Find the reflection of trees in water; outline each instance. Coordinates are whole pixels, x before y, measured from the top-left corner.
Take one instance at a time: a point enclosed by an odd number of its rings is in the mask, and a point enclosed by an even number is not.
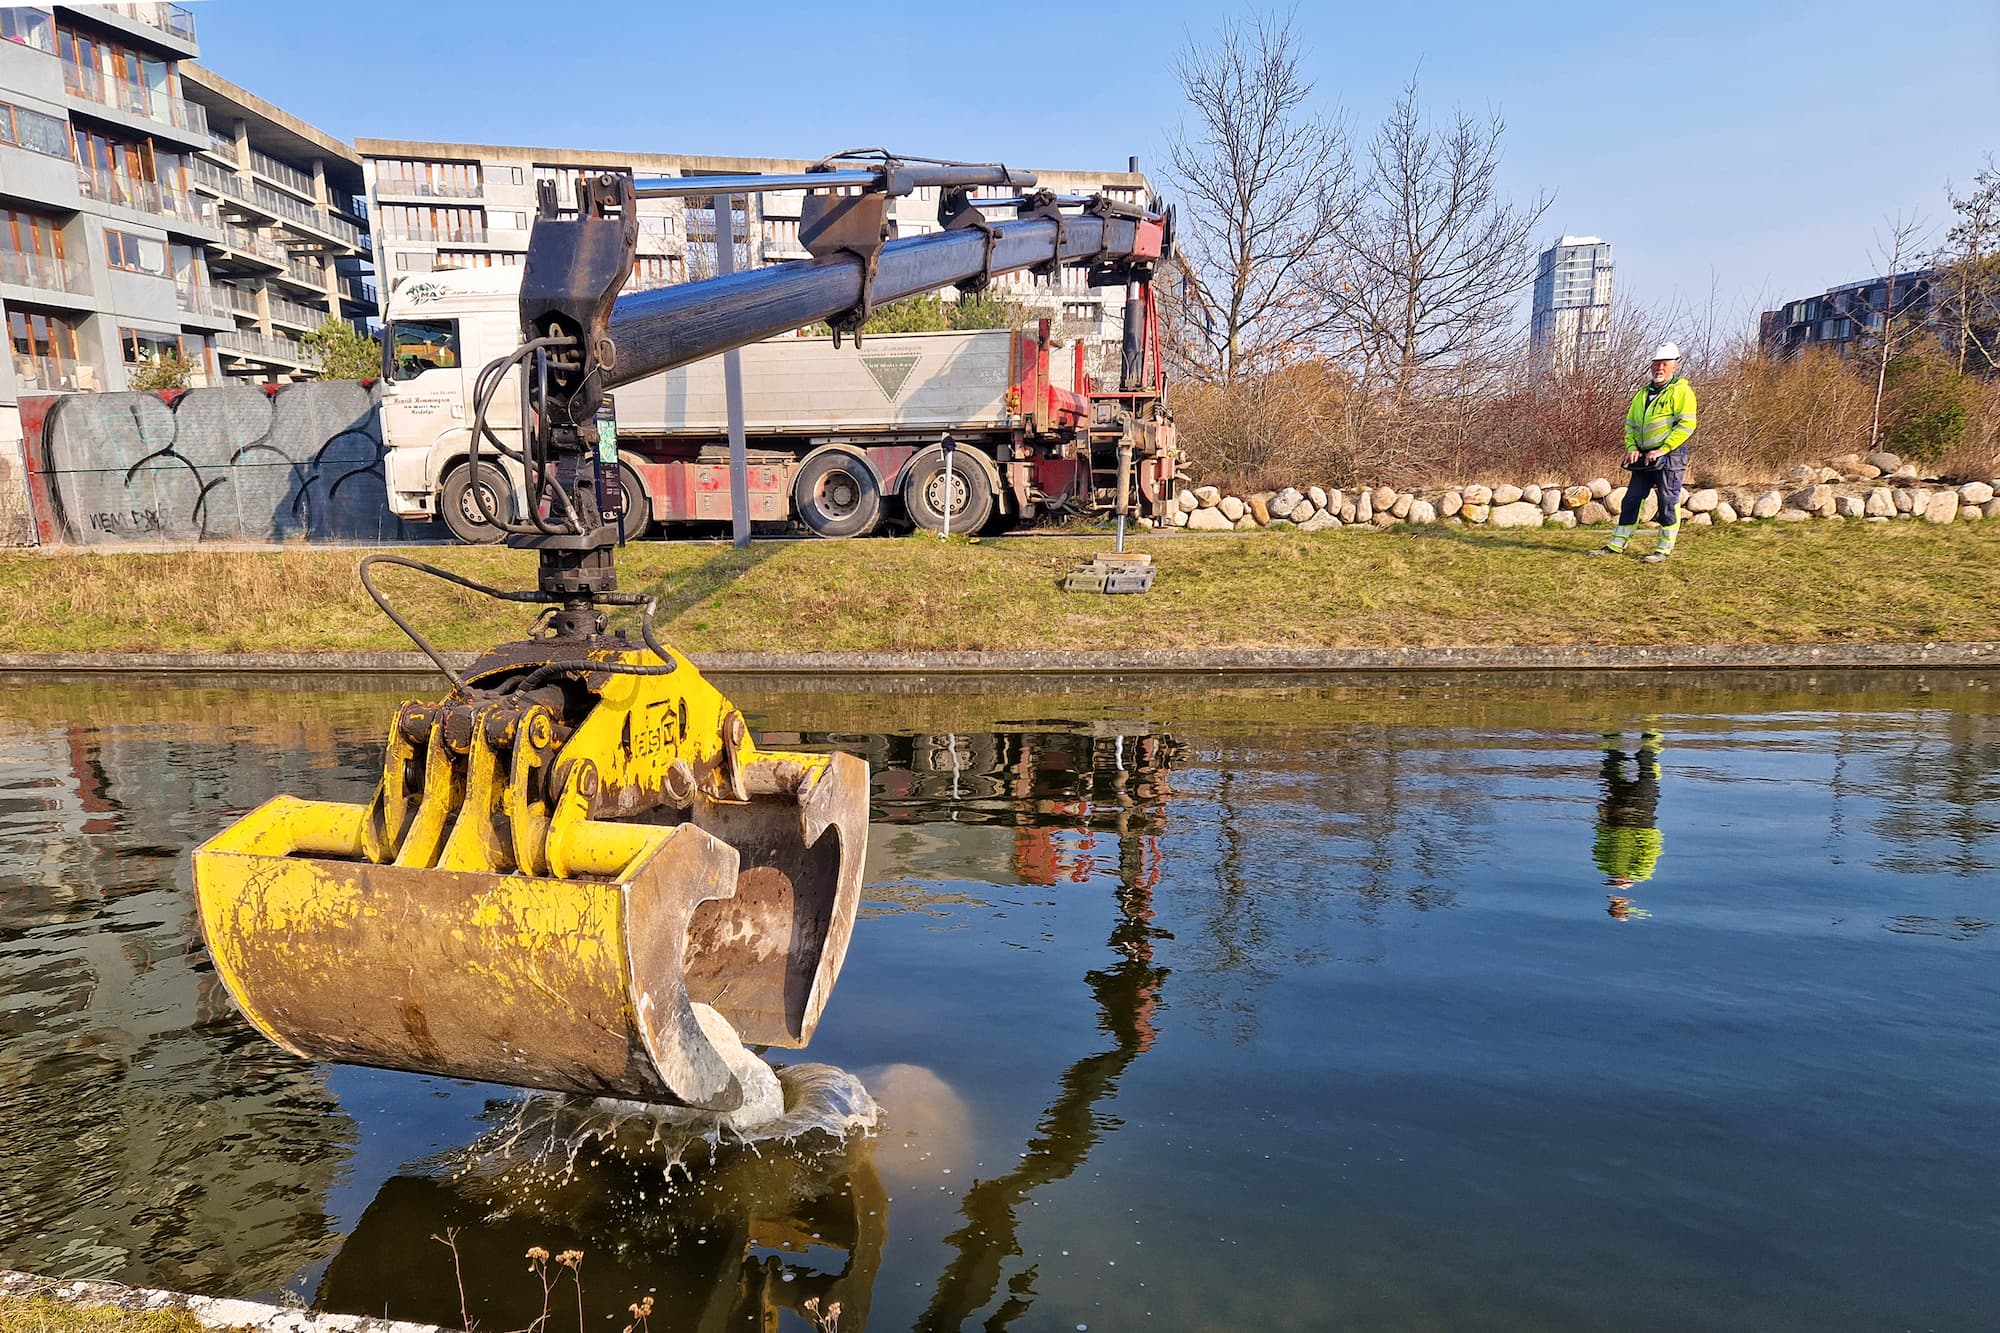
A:
[[[1967,877],[1987,875],[2000,867],[2000,720],[1989,714],[1926,710],[1910,715],[1907,735],[1883,742],[1888,750],[1877,766],[1875,794],[1885,807],[1873,830],[1889,846],[1877,864],[1898,873],[1946,873]]]
[[[1458,883],[1474,863],[1493,819],[1491,775],[1476,763],[1476,753],[1445,746],[1427,732],[1422,745],[1409,746],[1398,729],[1357,724],[1304,733],[1262,733],[1214,741],[1190,737],[1199,761],[1180,777],[1167,840],[1176,871],[1176,897],[1203,881],[1213,888],[1190,902],[1197,918],[1178,929],[1178,951],[1188,959],[1178,988],[1202,1027],[1223,1027],[1239,1042],[1255,1037],[1260,992],[1285,971],[1332,957],[1336,917],[1368,927],[1380,927],[1398,910],[1433,911],[1457,905]],[[1379,958],[1380,940],[1370,938],[1352,955],[1365,962]]]
[[[0,900],[0,988],[10,999],[0,1022],[0,1114],[9,1128],[0,1145],[0,1263],[56,1274],[118,1277],[231,1295],[272,1289],[334,1248],[324,1204],[355,1137],[317,1072],[283,1053],[238,1019],[201,950],[183,855],[219,809],[262,799],[282,781],[297,790],[327,756],[225,741],[209,744],[157,727],[34,729],[7,722],[0,746],[0,868],[11,888]]]

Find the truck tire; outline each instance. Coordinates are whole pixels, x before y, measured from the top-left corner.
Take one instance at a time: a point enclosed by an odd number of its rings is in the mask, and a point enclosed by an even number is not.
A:
[[[641,541],[652,527],[651,503],[639,474],[630,464],[621,460],[619,464],[619,483],[624,504],[620,514],[621,539],[628,543]]]
[[[473,466],[462,461],[446,475],[440,491],[439,514],[446,526],[459,541],[469,544],[496,544],[507,536],[503,529],[486,521],[473,488]],[[480,485],[498,516],[504,520],[512,521],[514,507],[512,493],[504,475],[497,466],[482,461],[477,466]]]
[[[982,532],[993,518],[996,506],[992,484],[981,462],[960,449],[951,469],[950,532],[971,536]],[[934,446],[919,453],[910,463],[901,492],[909,518],[919,527],[936,532],[945,529],[946,471],[943,450]]]
[[[807,528],[818,536],[834,538],[861,537],[874,531],[881,521],[883,505],[881,484],[872,467],[865,460],[844,450],[831,449],[807,459],[795,477],[791,492],[794,509]]]

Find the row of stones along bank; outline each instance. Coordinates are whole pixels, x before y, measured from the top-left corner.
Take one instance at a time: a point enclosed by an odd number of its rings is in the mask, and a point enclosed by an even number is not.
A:
[[[1165,525],[1197,531],[1245,530],[1284,524],[1312,532],[1347,526],[1378,527],[1453,522],[1503,528],[1571,527],[1615,522],[1627,490],[1601,477],[1572,484],[1473,484],[1439,489],[1406,491],[1384,486],[1346,490],[1313,486],[1235,496],[1208,485],[1184,491]],[[1778,484],[1765,487],[1702,487],[1682,493],[1681,519],[1692,527],[1761,520],[1857,519],[1883,523],[1902,518],[1940,524],[2000,517],[2000,479],[1944,484],[1888,453],[1842,456],[1819,468],[1797,467]],[[1650,496],[1642,508],[1642,520],[1656,518]]]

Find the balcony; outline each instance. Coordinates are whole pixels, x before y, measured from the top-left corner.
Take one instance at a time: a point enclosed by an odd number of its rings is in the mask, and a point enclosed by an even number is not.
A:
[[[127,115],[176,128],[205,141],[211,137],[204,109],[198,104],[118,80],[106,80],[98,70],[65,60],[63,64],[66,91],[70,96],[95,103]]]
[[[289,262],[289,254],[284,248],[246,228],[232,224],[222,226],[224,246],[241,254],[253,256],[278,268],[285,268]]]
[[[378,289],[374,283],[354,278],[342,278],[338,284],[343,299],[371,306],[379,306]]]
[[[382,233],[388,240],[409,240],[439,242],[485,244],[488,238],[487,229],[482,225],[469,225],[437,227],[425,225],[384,226]]]
[[[483,199],[483,182],[441,182],[405,176],[378,174],[376,178],[376,192],[378,196],[391,195],[424,198],[448,198]]]
[[[176,278],[177,307],[185,314],[208,318],[223,318],[228,312],[226,289],[220,285],[187,278]]]
[[[239,158],[235,141],[233,137],[211,129],[210,134],[210,141],[205,151],[212,155],[229,163],[233,166],[239,164]]]
[[[307,329],[317,329],[331,316],[325,308],[315,308],[299,302],[267,294],[271,319]]]
[[[230,311],[253,318],[261,318],[255,291],[247,290],[233,284],[221,286],[220,292],[224,302]]]
[[[190,44],[197,41],[194,14],[182,5],[169,3],[107,3],[95,7],[113,12],[133,21],[157,29]]]
[[[86,290],[83,265],[79,261],[59,259],[38,253],[0,249],[0,282],[45,291],[84,295]]]
[[[104,388],[103,374],[97,367],[71,359],[26,354],[16,351],[13,356],[17,392],[95,391]]]
[[[311,175],[280,161],[253,147],[250,151],[252,171],[285,188],[292,190],[308,199],[315,198],[313,179]]]
[[[306,366],[308,362],[299,343],[293,339],[246,330],[217,332],[214,339],[216,350],[255,360],[281,362],[296,366]]]
[[[289,280],[317,291],[324,291],[326,286],[326,272],[324,266],[296,258],[288,258],[285,268]]]

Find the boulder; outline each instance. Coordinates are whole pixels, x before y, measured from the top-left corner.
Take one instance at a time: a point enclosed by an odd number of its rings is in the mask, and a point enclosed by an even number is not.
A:
[[[1546,522],[1548,526],[1562,528],[1574,528],[1577,524],[1578,516],[1575,511],[1559,509],[1547,515]]]
[[[1328,506],[1328,492],[1320,486],[1314,485],[1307,488],[1306,495],[1316,509],[1325,510]]]
[[[1761,494],[1753,503],[1750,513],[1753,518],[1764,519],[1775,517],[1784,507],[1784,497],[1774,489]]]
[[[1522,498],[1532,503],[1541,504],[1545,490],[1550,489],[1537,484],[1530,484],[1522,487]]]
[[[1372,514],[1371,524],[1379,529],[1394,526],[1400,521],[1389,511],[1379,511]]]
[[[1961,521],[1978,521],[1983,519],[1984,515],[1980,506],[1961,503],[1957,513],[1957,518]]]
[[[1341,520],[1329,512],[1322,510],[1300,524],[1300,531],[1309,533],[1340,528],[1342,524]]]
[[[1795,488],[1811,485],[1818,480],[1818,472],[1816,468],[1805,465],[1798,465],[1786,471],[1783,478]]]
[[[1822,508],[1830,508],[1835,494],[1830,486],[1823,484],[1815,484],[1799,489],[1786,499],[1787,505],[1814,514]]]
[[[1562,510],[1562,493],[1553,487],[1541,491],[1538,502],[1541,509],[1545,515],[1552,515]],[[1522,499],[1527,500],[1526,492]]]
[[[1253,495],[1249,500],[1249,516],[1257,526],[1268,526],[1272,519],[1268,499],[1261,495]]]
[[[1181,490],[1176,497],[1176,505],[1183,512],[1192,512],[1196,509],[1202,507],[1202,503],[1193,490]]]
[[[1988,502],[1984,509],[1985,516],[1988,518],[2000,518],[2000,497]]]
[[[1849,476],[1855,480],[1869,480],[1881,477],[1883,473],[1881,469],[1866,463],[1862,463],[1853,469]]]
[[[1348,502],[1349,498],[1340,489],[1334,489],[1327,492],[1327,499],[1323,502],[1316,502],[1319,507],[1337,515],[1341,512]]]
[[[1491,503],[1493,495],[1492,489],[1484,485],[1474,484],[1463,488],[1463,500],[1468,505],[1477,505],[1484,506]]]
[[[1355,513],[1352,521],[1358,524],[1367,524],[1372,520],[1374,509],[1372,492],[1364,489],[1358,493],[1355,502]],[[1344,520],[1347,515],[1343,514]]]
[[[1704,488],[1693,492],[1685,498],[1686,508],[1692,513],[1712,512],[1721,501],[1720,491],[1713,488]]]
[[[1782,508],[1773,516],[1777,521],[1788,522],[1810,521],[1812,515],[1806,511],[1793,507],[1787,506]]]
[[[1464,504],[1464,499],[1460,492],[1453,490],[1444,493],[1437,505],[1438,512],[1441,516],[1450,517],[1458,515]]]
[[[1915,464],[1906,463],[1890,471],[1892,478],[1911,480],[1920,479],[1920,471]]]
[[[1321,510],[1308,499],[1302,497],[1289,515],[1289,521],[1302,524]]]
[[[1817,470],[1817,480],[1822,483],[1834,483],[1843,480],[1841,473],[1838,469],[1828,466],[1823,466]]]
[[[1615,516],[1621,512],[1627,488],[1622,486],[1611,490],[1603,499],[1604,506]]]
[[[1959,487],[1957,493],[1964,504],[1971,505],[1984,505],[1995,498],[1995,489],[1990,483],[1979,481],[1967,483]]]
[[[1844,495],[1838,497],[1836,509],[1838,516],[1842,518],[1858,518],[1864,516],[1864,502],[1863,497],[1856,495]]]
[[[1487,521],[1491,506],[1483,503],[1473,503],[1468,501],[1461,509],[1460,515],[1467,523],[1482,524]]]
[[[1588,486],[1579,485],[1565,488],[1562,493],[1562,504],[1565,509],[1578,510],[1595,498]]]
[[[1899,513],[1907,514],[1915,511],[1918,507],[1915,501],[1915,496],[1911,490],[1904,488],[1897,488],[1892,493],[1895,510]]]
[[[1863,512],[1865,516],[1887,518],[1896,512],[1893,493],[1888,487],[1876,487],[1869,490],[1864,499]]]
[[[1233,524],[1245,516],[1247,509],[1244,501],[1238,497],[1231,495],[1222,498],[1216,506],[1224,518]]]
[[[1407,517],[1415,500],[1415,496],[1405,493],[1398,493],[1387,511],[1399,520]]]
[[[1611,522],[1612,518],[1611,512],[1595,498],[1584,504],[1576,513],[1579,522],[1585,525],[1603,524]]]
[[[1609,480],[1600,477],[1589,482],[1587,486],[1593,498],[1601,501],[1605,499],[1613,489]]]
[[[1538,528],[1544,525],[1545,517],[1539,505],[1520,500],[1503,504],[1497,504],[1492,507],[1488,521],[1491,526],[1498,528]]]
[[[1246,512],[1234,525],[1235,529],[1241,531],[1254,531],[1260,526],[1252,514]]]
[[[1927,523],[1944,524],[1954,522],[1961,501],[1955,492],[1941,491],[1930,496],[1922,511],[1922,516]]]
[[[1288,486],[1271,497],[1266,506],[1271,518],[1288,519],[1292,517],[1294,511],[1305,498],[1299,490]]]
[[[1210,485],[1195,488],[1194,493],[1200,508],[1213,508],[1217,506],[1222,498],[1222,493],[1218,487]]]
[[[1736,508],[1727,501],[1723,501],[1712,511],[1715,522],[1723,524],[1729,524],[1738,521],[1739,516]]]
[[[1226,531],[1233,527],[1232,522],[1224,516],[1219,507],[1205,507],[1197,510],[1188,516],[1187,526],[1190,530],[1203,531]]]
[[[1371,508],[1376,511],[1385,511],[1390,509],[1396,501],[1397,493],[1394,489],[1386,486],[1382,486],[1374,489],[1370,494]]]
[[[1339,506],[1338,517],[1343,524],[1355,523],[1359,505],[1355,501],[1349,500],[1344,502]]]
[[[1712,512],[1704,511],[1689,516],[1685,521],[1689,526],[1710,526],[1714,521]]]
[[[1431,502],[1420,499],[1414,499],[1406,516],[1409,523],[1416,525],[1427,525],[1435,522],[1437,517],[1436,509]]]
[[[1506,483],[1493,488],[1491,494],[1491,502],[1496,508],[1518,502],[1523,498],[1523,491],[1521,487]]]
[[[1185,528],[1189,525],[1190,513],[1186,509],[1177,508],[1171,512],[1172,525],[1178,528]]]
[[[1902,466],[1902,461],[1898,456],[1886,451],[1880,451],[1867,455],[1864,461],[1869,465],[1878,468],[1882,474],[1892,474]]]

